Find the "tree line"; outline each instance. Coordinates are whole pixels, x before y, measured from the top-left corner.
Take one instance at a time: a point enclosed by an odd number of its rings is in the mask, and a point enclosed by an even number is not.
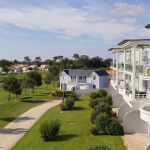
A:
[[[45,85],[46,84],[47,84],[47,88],[48,90],[48,85],[52,83],[53,85],[53,89],[55,84],[55,83],[59,78],[59,71],[57,66],[54,66],[50,67],[48,72],[45,78],[42,79],[41,73],[36,71],[37,70],[31,71],[33,72],[28,72],[24,78],[22,79],[18,79],[14,76],[10,75],[6,77],[3,78],[3,86],[2,84],[3,89],[9,93],[8,100],[9,102],[11,93],[16,94],[16,98],[17,100],[17,96],[22,94],[22,88],[24,88],[25,90],[23,91],[25,91],[24,95],[28,94],[26,93],[26,88],[32,88],[32,94],[34,94],[34,90],[36,85],[37,87],[42,85],[44,80]]]
[[[56,65],[61,69],[90,69],[94,70],[101,69],[110,69],[110,62],[113,60],[109,58],[104,60],[104,59],[98,56],[92,57],[94,58],[89,58],[89,56],[85,55],[74,54],[72,57],[72,59],[70,59],[61,55],[53,57],[53,59],[48,59],[44,61],[43,62],[40,56],[37,56],[34,61],[31,60],[29,56],[25,56],[23,61],[17,61],[16,59],[13,61],[9,61],[4,59],[0,60],[0,67],[10,67],[11,65],[18,64],[26,64],[30,65],[35,64],[38,66],[45,64],[51,66]]]

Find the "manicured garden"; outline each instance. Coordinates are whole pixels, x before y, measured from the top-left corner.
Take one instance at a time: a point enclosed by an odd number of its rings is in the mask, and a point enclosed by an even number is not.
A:
[[[49,86],[50,90],[45,90],[47,89],[47,85],[45,84],[40,85],[42,86],[36,87],[35,88],[34,92],[36,93],[32,94],[32,88],[28,87],[26,90],[26,93],[29,95],[23,95],[25,92],[25,90],[26,89],[22,88],[22,94],[17,96],[19,100],[14,100],[16,99],[16,95],[11,93],[10,100],[11,101],[8,101],[8,97],[9,93],[5,91],[4,90],[1,86],[0,91],[0,129],[1,129],[9,123],[28,110],[34,107],[50,100],[50,95],[54,90],[53,86],[51,83]],[[14,76],[19,79],[25,77],[26,74],[18,74]],[[62,97],[60,96],[53,96],[52,95],[51,100],[59,99]],[[43,78],[46,76],[47,72],[41,72]],[[0,76],[1,77],[7,77],[7,74],[6,76],[2,75],[4,76]],[[57,82],[55,85],[55,89],[57,86]],[[11,75],[9,76],[13,76],[15,75]]]
[[[102,135],[96,135],[94,136],[89,134],[89,130],[91,127],[95,127],[95,124],[91,124],[90,121],[90,117],[93,110],[89,107],[90,96],[82,96],[81,98],[80,96],[80,101],[75,101],[74,108],[69,111],[65,111],[61,113],[60,112],[60,106],[57,106],[51,109],[45,113],[42,117],[25,135],[13,148],[13,150],[44,150],[58,150],[56,149],[65,150],[87,150],[91,147],[100,146],[107,146],[112,150],[125,150],[125,147],[122,140],[120,136]],[[42,139],[40,135],[40,128],[42,123],[46,120],[49,122],[53,119],[54,120],[58,119],[61,121],[61,125],[59,133],[61,133],[61,135],[51,141],[39,143]]]

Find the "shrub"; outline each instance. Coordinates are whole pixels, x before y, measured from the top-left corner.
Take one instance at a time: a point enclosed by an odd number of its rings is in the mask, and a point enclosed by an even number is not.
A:
[[[94,107],[94,110],[91,114],[91,118],[90,119],[93,124],[95,119],[96,119],[97,115],[101,114],[99,113],[104,113],[108,114],[109,117],[113,116],[112,115],[112,108],[113,107],[109,106],[110,105],[104,102],[102,102],[100,103]]]
[[[58,97],[58,95],[62,96],[63,95],[63,91],[62,91],[59,89],[55,89],[55,95],[57,95]]]
[[[112,111],[112,117],[117,118],[118,118],[117,115],[117,113]]]
[[[95,120],[95,124],[98,132],[104,132],[105,134],[105,129],[106,125],[110,124],[109,123],[109,119],[110,120],[108,115],[106,113],[102,113],[98,115]]]
[[[105,130],[108,135],[124,135],[123,126],[122,126],[120,121],[118,119],[114,118],[110,118],[109,124],[107,126],[106,124]]]
[[[98,93],[99,95],[99,97],[103,97],[107,96],[107,92],[103,89],[100,89]]]
[[[43,140],[45,141],[49,141],[57,135],[59,131],[61,125],[60,120],[59,121],[58,119],[54,121],[52,120],[49,122],[46,121],[41,124],[40,129],[40,134]]]
[[[105,102],[107,102],[111,107],[113,105],[112,96],[111,95],[107,95],[105,98]]]
[[[99,94],[96,92],[91,92],[90,95],[91,99],[95,99],[99,97]]]
[[[73,92],[69,94],[69,97],[72,97],[75,101],[76,99],[76,93]]]
[[[91,133],[89,134],[95,135],[99,134],[98,133],[97,129],[95,127],[91,127],[89,131]]]
[[[98,99],[90,100],[89,105],[91,108],[95,108],[93,107],[97,105],[101,102],[104,102],[106,100],[103,98],[96,98]]]
[[[66,110],[71,110],[73,108],[74,104],[74,99],[71,97],[70,97],[66,99],[64,105],[65,103],[65,107],[68,109]]]
[[[95,146],[97,147],[89,148],[89,150],[112,150],[106,146]]]
[[[59,105],[61,106],[60,107],[61,111],[66,111],[67,109],[64,103],[63,103]]]

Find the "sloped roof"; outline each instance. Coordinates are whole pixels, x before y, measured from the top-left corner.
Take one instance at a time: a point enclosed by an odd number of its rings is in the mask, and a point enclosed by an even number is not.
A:
[[[103,76],[110,75],[104,70],[63,70],[67,75],[74,76],[88,76],[93,72],[94,72],[99,76]]]
[[[112,75],[113,74],[113,70],[106,70],[106,72],[110,75]],[[116,70],[114,70],[114,75],[115,73],[116,75]]]

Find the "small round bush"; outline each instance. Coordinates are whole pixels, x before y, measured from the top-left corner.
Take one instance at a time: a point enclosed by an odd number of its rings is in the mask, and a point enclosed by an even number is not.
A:
[[[97,147],[89,148],[89,150],[112,150],[106,146],[95,146]]]
[[[67,110],[71,110],[73,108],[74,104],[74,99],[71,97],[70,97],[65,100],[65,104],[64,104],[67,109]]]
[[[60,107],[61,111],[66,111],[67,109],[64,103],[63,103],[59,105],[61,106]]]
[[[106,100],[103,98],[98,98],[96,99],[90,100],[89,105],[92,109],[93,108],[101,102],[104,102]]]
[[[89,131],[90,133],[90,134],[94,135],[98,135],[98,132],[96,128],[95,127],[91,127]]]
[[[107,102],[111,107],[113,105],[112,96],[111,95],[107,95],[105,98],[105,102]]]
[[[106,124],[105,131],[108,135],[124,135],[124,133],[123,126],[122,126],[120,121],[118,119],[114,118],[110,118],[110,122],[107,126]]]
[[[95,124],[98,132],[104,132],[105,134],[105,129],[106,125],[110,124],[109,123],[109,119],[110,120],[108,115],[105,113],[101,113],[96,117],[95,122]]]
[[[54,121],[52,120],[49,122],[46,121],[41,124],[40,128],[40,132],[41,138],[45,141],[49,141],[57,135],[60,129],[61,123],[60,124],[60,120],[57,119]]]
[[[96,92],[91,92],[90,95],[91,99],[95,99],[99,97],[99,94]]]
[[[73,92],[69,94],[69,97],[72,97],[75,101],[76,99],[76,94]]]
[[[107,96],[107,92],[103,89],[100,89],[98,93],[99,95],[99,97],[103,97]]]
[[[110,104],[103,102],[100,103],[94,107],[94,110],[91,114],[91,119],[90,117],[91,123],[94,123],[95,118],[96,120],[97,115],[101,114],[99,113],[104,113],[108,114],[109,117],[113,116],[112,115],[112,107],[108,105]]]

